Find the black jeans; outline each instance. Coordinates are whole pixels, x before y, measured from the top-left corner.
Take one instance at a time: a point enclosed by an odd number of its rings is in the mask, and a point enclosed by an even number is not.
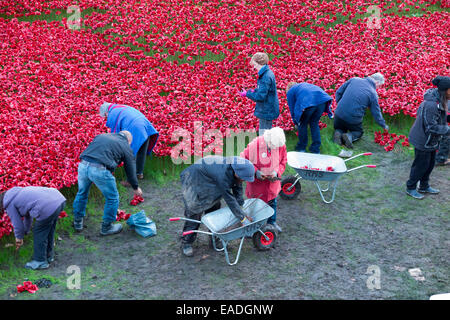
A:
[[[353,142],[361,138],[363,134],[363,130],[362,123],[356,124],[351,124],[343,120],[335,115],[334,118],[334,129],[339,132],[344,133],[350,132],[352,137],[352,142]]]
[[[184,214],[186,218],[197,220],[201,221],[200,220],[203,213],[206,214],[217,210],[221,208],[221,204],[219,200],[218,202],[213,205],[212,207],[205,211],[197,214],[192,212],[187,209],[185,209],[185,213]],[[183,228],[183,232],[194,230],[198,230],[198,229],[200,225],[199,223],[189,221],[185,221],[184,227]],[[181,241],[182,239],[182,243],[192,244],[196,239],[197,235],[196,231],[193,233],[188,235],[182,236]]]
[[[450,147],[450,134],[448,134],[443,136],[439,146],[439,150],[436,156],[436,162],[440,163],[444,163],[447,159],[449,155]]]
[[[33,260],[41,262],[45,262],[52,252],[54,247],[54,235],[57,222],[58,221],[60,212],[64,209],[65,202],[59,206],[51,216],[44,220],[36,221],[33,230],[34,248],[32,261]]]
[[[419,189],[425,189],[429,187],[429,178],[435,164],[436,152],[434,151],[422,151],[415,148],[415,158],[412,164],[409,179],[406,184],[408,190],[412,190],[417,188],[417,182],[421,181],[420,182]]]
[[[145,166],[145,162],[149,145],[150,137],[142,144],[142,145],[137,153],[136,158],[136,173],[138,174],[142,174]]]

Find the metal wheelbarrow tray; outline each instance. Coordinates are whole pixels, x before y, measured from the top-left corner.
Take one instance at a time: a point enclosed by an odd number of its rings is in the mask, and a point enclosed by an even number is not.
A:
[[[287,161],[289,166],[293,168],[297,173],[293,176],[284,177],[281,182],[282,188],[280,195],[283,199],[289,200],[297,198],[297,197],[301,190],[300,179],[314,181],[318,189],[322,199],[326,203],[334,202],[336,189],[340,177],[346,173],[365,167],[371,168],[375,168],[377,165],[362,165],[351,169],[347,169],[346,162],[360,156],[368,156],[373,154],[371,152],[359,154],[345,160],[337,156],[324,155],[301,152],[287,152]],[[329,191],[332,187],[332,195],[330,200],[326,200],[324,194],[325,192]],[[328,186],[324,190],[319,183],[319,181],[323,181],[328,182]]]
[[[245,226],[241,226],[228,231],[226,229],[240,222],[234,215],[228,207],[222,208],[207,214],[202,217],[201,221],[180,217],[170,218],[169,221],[176,221],[180,220],[196,222],[205,225],[210,232],[195,230],[184,232],[183,235],[194,233],[202,233],[210,236],[211,245],[215,251],[224,252],[226,261],[230,265],[234,265],[238,262],[245,237],[252,237],[255,247],[259,250],[267,250],[274,246],[277,238],[277,233],[275,228],[271,225],[266,223],[268,219],[273,215],[274,211],[267,203],[260,199],[253,198],[245,200],[243,207],[245,214],[251,218],[252,222]],[[234,262],[230,262],[230,259],[227,246],[229,242],[240,238],[240,245]],[[221,247],[216,244],[220,240]]]

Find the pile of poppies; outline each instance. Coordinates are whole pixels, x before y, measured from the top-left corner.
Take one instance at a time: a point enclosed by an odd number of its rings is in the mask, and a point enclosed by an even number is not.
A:
[[[249,64],[250,56],[257,51],[266,51],[271,57],[270,66],[276,76],[281,113],[275,124],[287,130],[294,128],[286,102],[285,86],[290,81],[315,83],[333,96],[338,87],[353,76],[363,77],[380,70],[386,77],[386,85],[378,91],[383,112],[388,115],[402,114],[414,117],[426,89],[431,87],[431,79],[438,74],[449,74],[450,51],[445,33],[441,32],[448,24],[449,12],[431,12],[432,5],[448,6],[448,1],[408,1],[360,0],[348,2],[307,0],[303,1],[216,0],[210,1],[189,0],[185,1],[170,0],[146,2],[135,0],[81,0],[77,2],[82,13],[88,12],[79,22],[81,29],[73,30],[73,18],[66,10],[73,4],[70,0],[26,1],[0,0],[0,59],[0,127],[2,152],[0,156],[0,192],[15,186],[39,185],[58,188],[76,184],[79,155],[96,135],[107,131],[104,121],[98,114],[98,107],[105,101],[130,105],[142,111],[161,134],[154,151],[158,156],[169,155],[178,141],[173,135],[180,127],[192,135],[195,121],[201,121],[204,131],[217,128],[225,137],[229,129],[251,130],[257,127],[257,119],[253,116],[254,102],[238,95],[239,90],[255,88],[257,76]],[[204,138],[200,144],[200,153],[210,149],[212,140]],[[377,5],[378,13],[373,17],[366,17],[370,5]],[[49,22],[38,18],[53,14],[57,20]],[[20,20],[25,16],[37,16],[33,23]],[[403,14],[415,11],[415,16]]]
[[[389,133],[388,131],[384,131],[384,132],[379,131],[374,133],[375,137],[374,142],[382,146],[384,146],[385,151],[387,152],[392,151],[397,143],[398,142],[402,141],[401,145],[405,147],[409,147],[410,146],[408,138],[404,135],[398,135],[394,133]]]

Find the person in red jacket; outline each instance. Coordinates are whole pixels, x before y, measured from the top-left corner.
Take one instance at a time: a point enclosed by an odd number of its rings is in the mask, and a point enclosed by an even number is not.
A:
[[[268,219],[267,223],[272,225],[276,228],[278,232],[282,232],[281,227],[276,223],[277,203],[277,197],[281,189],[281,177],[285,170],[287,161],[287,153],[285,144],[286,140],[283,130],[279,126],[265,131],[263,135],[256,138],[252,141],[240,155],[243,158],[250,160],[253,164],[256,170],[255,174],[256,178],[253,182],[247,182],[246,191],[247,198],[260,198],[271,206],[274,210],[274,214]]]

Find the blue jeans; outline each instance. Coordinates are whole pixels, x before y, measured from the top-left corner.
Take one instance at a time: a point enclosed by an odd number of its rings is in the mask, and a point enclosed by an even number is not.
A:
[[[305,151],[308,143],[308,125],[310,128],[312,139],[312,143],[308,150],[312,153],[320,153],[321,139],[319,123],[320,118],[325,111],[326,103],[316,106],[309,107],[304,110],[299,122],[298,129],[298,136],[299,140],[297,145],[295,149],[297,151]]]
[[[269,120],[259,119],[259,136],[263,135],[265,130],[268,130],[272,128],[272,120]]]
[[[270,206],[274,209],[274,213],[267,221],[268,224],[272,224],[276,222],[277,206],[277,198],[273,198],[275,199],[269,201],[268,204]]]
[[[119,204],[119,195],[116,184],[116,180],[110,171],[105,168],[101,168],[81,162],[78,167],[78,191],[73,204],[73,212],[75,218],[80,218],[86,216],[86,209],[90,188],[93,182],[99,189],[105,198],[105,202],[103,218],[103,223],[110,223],[116,221],[116,217]]]

